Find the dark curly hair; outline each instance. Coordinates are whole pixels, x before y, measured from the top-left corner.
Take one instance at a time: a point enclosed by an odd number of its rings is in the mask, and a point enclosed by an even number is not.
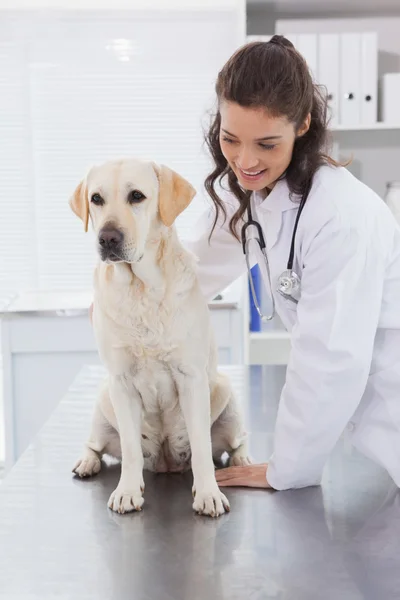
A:
[[[310,127],[304,135],[296,138],[290,164],[282,177],[286,178],[290,193],[301,197],[308,194],[316,170],[323,164],[340,165],[324,153],[328,140],[327,100],[322,88],[314,84],[307,65],[302,56],[297,52],[292,43],[283,36],[276,35],[268,42],[256,42],[247,44],[238,50],[228,61],[219,73],[216,84],[216,91],[218,106],[222,100],[236,103],[243,107],[263,108],[274,117],[286,117],[298,131],[310,113],[311,117]],[[238,239],[237,226],[247,208],[251,192],[242,189],[221,150],[219,138],[220,133],[221,117],[218,107],[206,137],[207,146],[215,163],[215,167],[205,180],[205,187],[214,204],[216,212],[212,233],[218,220],[221,211],[226,219],[226,210],[223,202],[216,192],[215,185],[217,181],[221,184],[223,179],[227,178],[229,188],[239,201],[240,207],[233,216],[229,225],[231,233]]]

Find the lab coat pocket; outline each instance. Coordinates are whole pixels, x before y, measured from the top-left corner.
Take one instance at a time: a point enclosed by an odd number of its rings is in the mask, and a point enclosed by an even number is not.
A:
[[[285,298],[278,293],[276,299],[277,307],[277,311],[282,322],[287,330],[290,331],[295,324],[297,320],[297,304],[292,300]]]
[[[286,297],[282,297],[283,303],[283,304],[287,310],[291,311],[295,311],[297,314],[297,306],[298,302],[290,297],[284,298]]]

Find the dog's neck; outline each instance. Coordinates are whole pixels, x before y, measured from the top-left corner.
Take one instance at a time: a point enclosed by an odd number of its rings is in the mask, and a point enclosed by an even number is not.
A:
[[[143,284],[149,293],[160,299],[169,293],[178,294],[192,287],[196,279],[195,262],[194,258],[184,248],[180,242],[174,227],[163,231],[157,238],[152,239],[147,242],[144,254],[141,261],[130,265],[132,272]]]
[[[140,262],[131,264],[130,266],[133,273],[144,285],[148,290],[158,295],[158,294],[163,295],[165,290],[165,277],[160,264],[160,263],[158,254],[161,241],[149,241],[145,249],[144,255]]]

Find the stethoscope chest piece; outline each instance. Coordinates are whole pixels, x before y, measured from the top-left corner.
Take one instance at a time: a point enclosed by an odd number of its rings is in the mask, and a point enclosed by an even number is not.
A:
[[[300,278],[293,270],[289,269],[284,271],[280,276],[278,282],[278,292],[285,296],[291,296],[300,290]]]

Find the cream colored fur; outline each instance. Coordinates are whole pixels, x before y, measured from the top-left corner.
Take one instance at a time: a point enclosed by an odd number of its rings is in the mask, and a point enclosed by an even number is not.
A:
[[[117,252],[121,260],[100,259],[94,275],[94,296],[93,325],[100,355],[109,375],[102,389],[94,412],[91,431],[82,457],[73,469],[81,478],[100,472],[102,454],[109,454],[122,460],[120,481],[107,506],[120,513],[141,509],[144,502],[142,468],[160,472],[185,470],[192,467],[194,479],[194,511],[216,517],[229,509],[228,501],[218,488],[215,477],[213,459],[229,452],[231,464],[248,464],[244,430],[229,380],[217,371],[217,357],[211,329],[208,307],[197,282],[195,258],[182,247],[172,223],[191,200],[195,192],[189,183],[168,168],[133,159],[107,163],[90,171],[71,199],[71,207],[86,225],[89,217],[99,240],[103,229],[112,226],[125,237]],[[126,199],[132,189],[142,192],[146,199],[131,206]],[[90,199],[98,193],[105,203],[97,207]]]

